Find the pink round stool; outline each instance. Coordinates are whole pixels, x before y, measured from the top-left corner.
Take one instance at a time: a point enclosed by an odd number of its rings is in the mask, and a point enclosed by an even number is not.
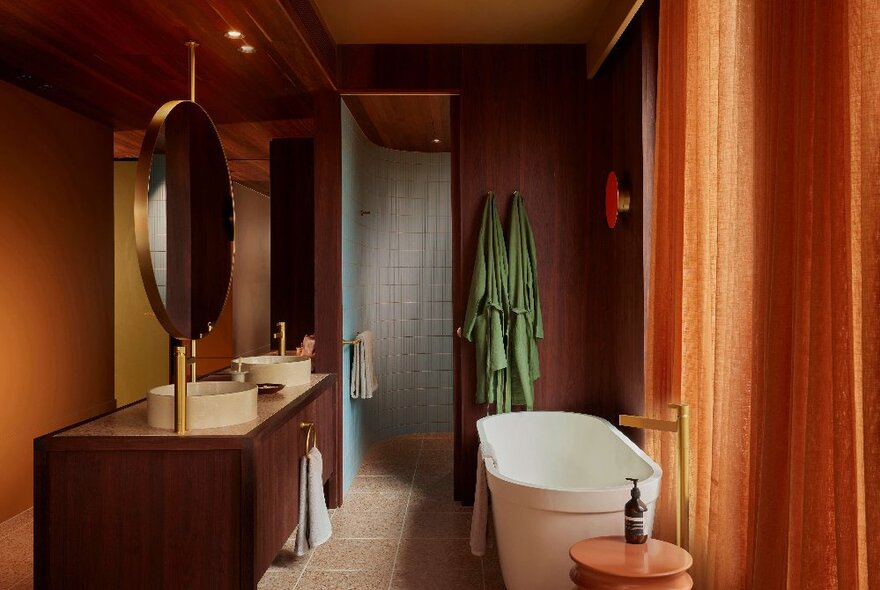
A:
[[[587,539],[574,544],[570,550],[570,556],[575,563],[569,576],[579,590],[639,590],[643,589],[690,590],[694,582],[687,572],[693,561],[689,553],[673,544],[652,539],[641,545],[627,544],[622,535]]]

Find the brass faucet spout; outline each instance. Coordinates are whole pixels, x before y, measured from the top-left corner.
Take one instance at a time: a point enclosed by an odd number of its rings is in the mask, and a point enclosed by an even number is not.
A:
[[[650,430],[656,430],[670,432],[677,432],[678,428],[678,424],[677,420],[667,420],[653,419],[643,416],[619,415],[619,425],[624,426]]]

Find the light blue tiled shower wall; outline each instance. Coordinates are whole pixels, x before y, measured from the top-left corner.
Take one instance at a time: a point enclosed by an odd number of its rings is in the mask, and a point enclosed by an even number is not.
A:
[[[452,334],[450,216],[450,154],[395,151],[374,145],[364,136],[345,104],[342,108],[343,232],[343,331],[348,340],[367,328],[373,331],[376,341],[375,350],[379,388],[372,399],[352,400],[349,394],[351,356],[350,345],[343,348],[343,434],[345,490],[358,469],[366,448],[374,441],[404,433],[452,431]]]
[[[148,228],[151,259],[159,293],[164,304],[166,300],[167,244],[166,169],[166,162],[164,154],[154,154],[152,160],[149,179],[148,200]]]

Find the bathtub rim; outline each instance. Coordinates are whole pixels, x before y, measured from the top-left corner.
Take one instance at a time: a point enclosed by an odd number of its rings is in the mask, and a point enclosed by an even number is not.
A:
[[[578,488],[570,487],[555,487],[528,482],[508,477],[499,471],[494,449],[485,430],[484,422],[493,419],[503,419],[507,416],[523,413],[529,415],[570,415],[594,419],[602,423],[632,451],[652,468],[651,476],[638,482],[640,487],[656,488],[659,494],[659,483],[663,474],[663,468],[657,463],[638,446],[609,421],[599,416],[583,413],[564,411],[543,411],[522,412],[488,415],[477,420],[477,426],[480,450],[483,456],[483,462],[488,472],[491,476],[509,484],[533,489],[564,493],[568,492],[580,494],[603,493],[628,490],[632,488],[630,483],[615,486]]]

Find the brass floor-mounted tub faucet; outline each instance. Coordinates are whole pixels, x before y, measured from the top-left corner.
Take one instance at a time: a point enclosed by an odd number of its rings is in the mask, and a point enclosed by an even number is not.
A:
[[[619,415],[619,425],[648,430],[654,430],[666,432],[676,432],[678,436],[676,452],[676,458],[678,471],[677,486],[677,544],[685,550],[689,550],[689,474],[688,470],[689,462],[689,404],[677,404],[673,403],[668,406],[677,410],[677,417],[673,420],[654,419],[642,416],[624,415]]]

